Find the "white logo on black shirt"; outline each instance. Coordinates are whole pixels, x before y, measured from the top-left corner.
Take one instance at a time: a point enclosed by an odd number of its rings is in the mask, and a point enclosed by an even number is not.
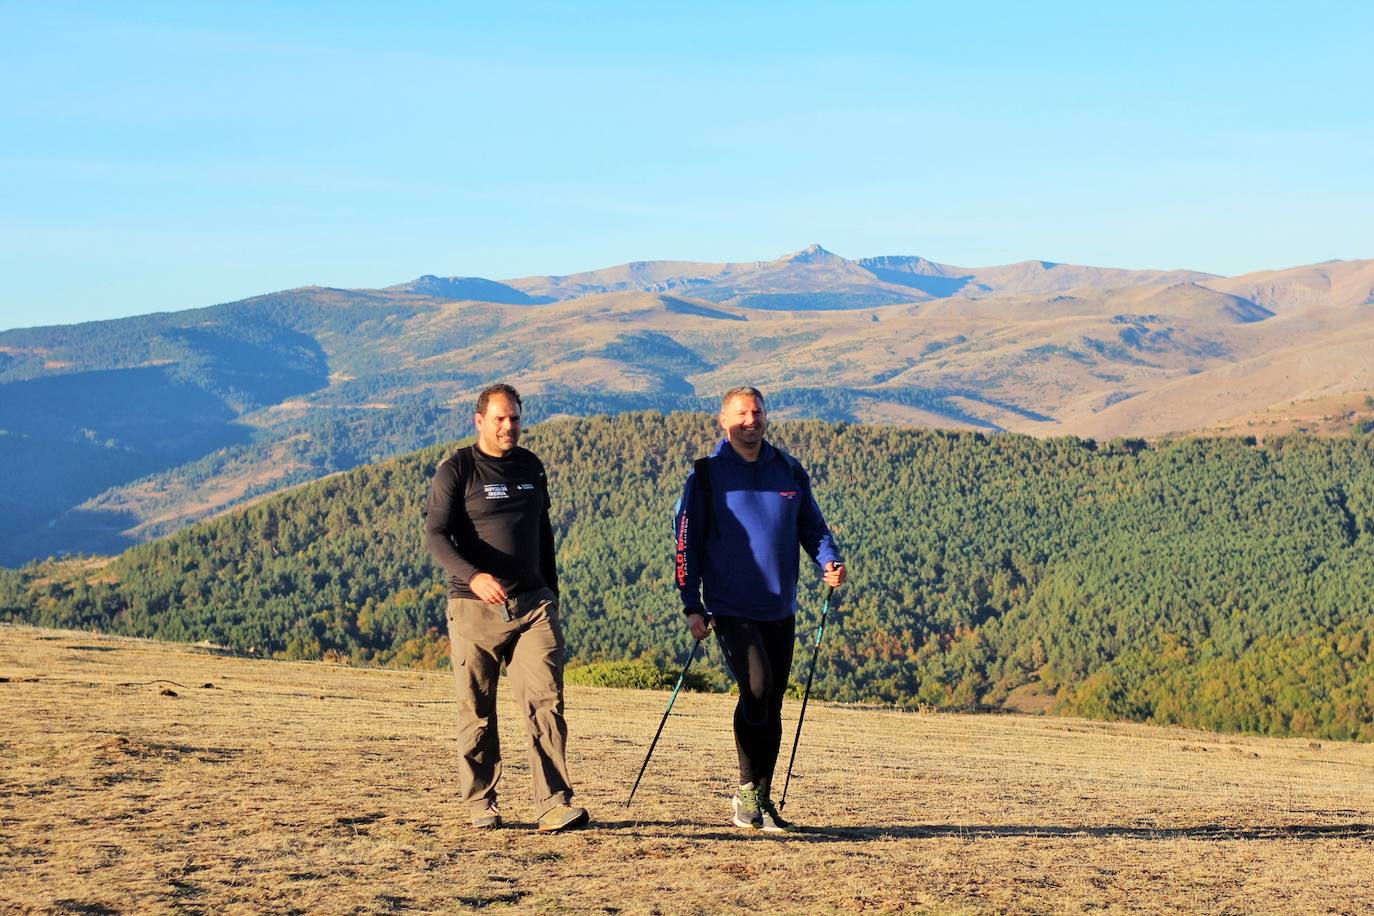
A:
[[[505,499],[509,497],[506,484],[486,484],[484,488],[487,499]]]

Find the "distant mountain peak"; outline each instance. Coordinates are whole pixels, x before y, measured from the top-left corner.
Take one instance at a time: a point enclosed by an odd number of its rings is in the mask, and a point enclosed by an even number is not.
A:
[[[844,261],[845,259],[825,249],[820,245],[814,243],[799,251],[785,256],[778,260],[788,263],[813,263],[829,261]]]

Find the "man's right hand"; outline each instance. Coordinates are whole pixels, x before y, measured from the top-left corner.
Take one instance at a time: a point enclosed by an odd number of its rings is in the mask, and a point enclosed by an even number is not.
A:
[[[479,572],[471,577],[468,584],[473,593],[483,602],[491,604],[501,604],[507,599],[506,591],[498,581],[490,574]]]
[[[710,628],[709,622],[704,615],[697,613],[692,613],[687,616],[687,623],[692,636],[699,641],[709,636]]]

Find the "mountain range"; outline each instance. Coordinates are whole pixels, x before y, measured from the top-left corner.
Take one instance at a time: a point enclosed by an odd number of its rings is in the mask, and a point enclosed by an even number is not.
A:
[[[1155,436],[1204,428],[1245,432],[1252,418],[1312,399],[1358,399],[1374,385],[1374,260],[1340,261],[1227,277],[1186,270],[1122,270],[1034,261],[967,269],[908,255],[847,259],[815,245],[773,261],[726,263],[647,261],[577,274],[509,279],[425,276],[385,289],[298,288],[210,307],[91,323],[0,331],[0,458],[8,471],[0,483],[0,564],[69,552],[112,552],[294,484],[462,435],[470,428],[470,397],[490,379],[511,380],[529,397],[527,419],[639,409],[708,409],[719,391],[744,382],[762,387],[777,415],[1086,437]]]

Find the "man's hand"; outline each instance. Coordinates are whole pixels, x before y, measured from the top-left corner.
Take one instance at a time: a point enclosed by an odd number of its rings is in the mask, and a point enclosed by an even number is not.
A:
[[[687,616],[687,623],[692,636],[699,641],[707,637],[710,631],[710,627],[709,622],[704,615],[697,613],[693,613]]]
[[[493,576],[487,573],[480,572],[471,577],[468,584],[470,588],[479,599],[488,604],[501,604],[506,600],[507,596],[505,589]]]
[[[823,573],[823,580],[826,585],[832,588],[838,588],[847,580],[847,571],[843,564],[835,562],[831,562],[827,564]]]

